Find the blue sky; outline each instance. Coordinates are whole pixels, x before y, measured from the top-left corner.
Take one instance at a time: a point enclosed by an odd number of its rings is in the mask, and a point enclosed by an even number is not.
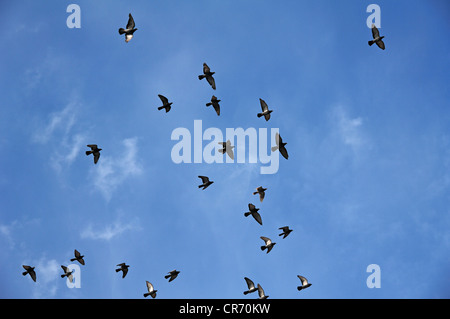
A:
[[[269,298],[450,298],[447,276],[450,266],[450,173],[449,4],[444,1],[134,1],[81,1],[81,29],[69,29],[66,25],[68,1],[17,1],[0,3],[3,34],[0,80],[0,249],[0,298],[142,298],[146,279],[158,289],[158,298],[257,298],[256,293],[244,296],[245,276],[262,285]],[[193,131],[194,120],[202,120],[203,128],[278,128],[289,152],[289,160],[281,159],[278,173],[262,176],[259,163],[207,164],[175,164],[171,158],[171,132],[180,126]],[[368,4],[375,3],[381,7],[381,34],[385,36],[386,51],[366,45],[372,34],[366,24]],[[81,288],[67,289],[60,265],[69,264],[75,248],[85,255],[86,265],[81,267]],[[375,263],[381,268],[381,288],[368,288],[366,267]],[[116,30],[126,25],[128,13],[132,13],[138,30],[128,44]],[[197,79],[205,61],[215,73],[217,91]],[[249,202],[260,208],[263,225],[243,216]],[[259,97],[265,100],[274,111],[268,123],[255,115],[260,112]],[[103,149],[98,165],[84,153],[91,142]],[[36,266],[37,283],[21,275],[23,263]],[[221,101],[221,117],[205,105],[214,93]],[[268,255],[260,250],[263,235],[278,243]],[[160,93],[173,102],[171,112],[158,111]],[[123,261],[132,266],[125,280],[113,270]],[[308,278],[313,285],[305,291],[297,291],[299,273]],[[215,183],[204,191],[198,189],[200,175],[208,175]],[[263,203],[251,194],[260,184],[268,189]],[[287,225],[294,230],[286,239],[278,237],[279,227]],[[174,268],[182,273],[170,284],[163,277]]]

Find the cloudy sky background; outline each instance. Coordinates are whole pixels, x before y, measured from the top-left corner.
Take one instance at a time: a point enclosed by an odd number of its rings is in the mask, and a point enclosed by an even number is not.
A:
[[[244,296],[244,275],[261,284],[271,298],[450,298],[448,275],[450,268],[450,165],[449,4],[445,1],[376,1],[381,9],[381,34],[385,36],[386,51],[366,45],[372,34],[366,25],[368,1],[142,1],[81,1],[81,29],[69,29],[66,25],[68,1],[26,1],[0,2],[0,14],[3,33],[0,81],[0,270],[0,298],[143,298],[146,279],[154,284],[160,298],[257,298],[257,293]],[[274,175],[260,175],[260,164],[174,164],[169,155],[176,142],[170,139],[173,130],[182,126],[192,131],[197,118],[205,128],[279,128],[290,156],[288,161],[280,157],[280,170]],[[75,248],[85,255],[86,265],[81,267],[81,288],[67,288],[60,266],[69,264]],[[127,45],[116,30],[126,25],[129,13],[133,14],[138,30]],[[381,269],[381,288],[368,289],[366,267],[377,263]],[[213,91],[206,82],[197,80],[205,61],[215,73],[217,91]],[[263,225],[243,216],[249,202],[260,208]],[[259,98],[264,99],[274,111],[269,122],[255,116],[260,111]],[[84,153],[91,142],[103,149],[98,165]],[[260,251],[261,236],[271,237],[277,244],[269,254]],[[221,117],[205,105],[214,93],[221,101]],[[36,266],[37,282],[21,275],[23,264]],[[198,190],[199,175],[208,175],[215,183],[205,191]],[[171,112],[158,111],[160,93],[173,102]],[[297,292],[298,274],[306,276],[313,285],[309,289]],[[125,280],[113,270],[123,261],[132,266]],[[263,204],[251,193],[261,184],[268,189]],[[176,280],[168,284],[163,276],[174,268],[182,271]],[[285,239],[278,238],[279,227],[289,225],[294,231]]]

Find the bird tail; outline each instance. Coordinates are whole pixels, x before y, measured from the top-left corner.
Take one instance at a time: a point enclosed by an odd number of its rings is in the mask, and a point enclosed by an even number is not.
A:
[[[165,279],[167,279],[171,276],[169,275],[164,276]]]
[[[201,79],[205,78],[205,75],[200,75],[198,76],[199,80],[203,80]]]
[[[126,31],[122,28],[119,28],[118,32],[120,33],[118,34],[124,34],[125,32]]]
[[[118,272],[122,269],[115,269],[116,272]]]
[[[218,151],[223,154],[225,153],[225,150],[223,149],[219,149]]]
[[[65,275],[61,275],[61,278],[64,278]]]
[[[24,277],[25,275],[26,277],[27,272],[26,271],[22,273]]]
[[[271,147],[272,152],[275,152],[278,148],[278,146],[275,146]]]
[[[159,108],[158,106],[158,110],[160,110],[164,108],[164,106],[160,106]]]
[[[371,46],[376,42],[372,40],[371,40],[369,41],[368,42],[369,46]]]
[[[75,261],[76,259],[77,258],[74,258],[70,259],[70,261]]]
[[[260,247],[263,252],[266,248],[266,246],[262,246]]]
[[[257,116],[259,118],[263,116],[263,114],[262,113],[258,113]]]
[[[253,195],[255,195],[259,192],[253,192]]]
[[[143,296],[146,297],[150,295],[150,293],[144,293]]]
[[[252,213],[248,212],[245,212],[247,213],[244,213],[245,218],[246,217],[250,215]]]
[[[209,102],[210,103],[206,103],[206,106],[211,106],[213,104]]]
[[[298,291],[302,290],[303,287],[301,286],[297,286],[297,289]]]
[[[243,294],[246,295],[250,292],[248,291],[244,291]]]
[[[93,153],[93,151],[86,151],[86,155],[89,155]]]

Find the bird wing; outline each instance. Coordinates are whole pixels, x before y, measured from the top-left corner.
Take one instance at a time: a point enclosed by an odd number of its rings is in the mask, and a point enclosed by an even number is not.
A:
[[[227,147],[226,150],[226,152],[233,161],[234,159],[234,153],[231,147]]]
[[[71,274],[70,273],[67,277],[72,284],[73,282],[73,275]]]
[[[206,77],[206,78],[208,82],[215,91],[216,88],[215,81],[213,77],[213,76],[210,75]]]
[[[161,100],[164,105],[167,104],[168,104],[168,100],[165,96],[158,94],[158,96]]]
[[[34,270],[30,270],[29,273],[33,281],[36,282],[36,274]]]
[[[125,263],[119,263],[121,264],[117,264],[117,266],[121,266],[121,267],[125,265]]]
[[[297,275],[298,277],[301,281],[303,286],[307,285],[308,283],[307,279],[304,277],[300,275]]]
[[[131,29],[135,28],[135,23],[133,18],[130,12],[129,17],[129,18],[126,28],[130,30]]]
[[[146,281],[147,288],[150,293],[154,290],[154,288],[152,284],[150,282]]]
[[[281,137],[277,131],[275,134],[275,141],[277,146],[279,147],[279,146],[282,141]]]
[[[259,193],[260,201],[262,202],[265,196],[265,192],[264,191],[260,191]]]
[[[259,298],[260,297],[264,297],[265,295],[264,291],[260,284],[258,283],[257,287],[258,291]]]
[[[199,176],[197,177],[201,178],[203,183],[207,183],[209,180],[210,179],[206,176]]]
[[[282,155],[285,159],[288,159],[288,153],[286,149],[283,145],[280,145],[279,150]]]
[[[220,116],[220,105],[217,103],[212,103],[213,106],[218,116]]]
[[[375,24],[372,24],[372,34],[374,39],[378,37],[379,37],[379,31],[376,27]]]
[[[268,110],[268,106],[266,102],[260,98],[260,100],[261,108],[263,112]]]
[[[94,152],[94,163],[95,165],[98,161],[100,156],[100,152],[96,152],[95,154]]]
[[[268,121],[270,118],[271,117],[270,113],[268,113],[264,115],[265,120]]]
[[[31,270],[31,267],[27,265],[22,265],[23,268],[28,271],[30,268]]]
[[[89,144],[86,146],[91,148],[91,150],[94,150],[98,148],[99,147],[95,144]]]
[[[75,257],[78,258],[80,257],[80,254],[75,248],[74,253]]]
[[[205,74],[210,72],[210,70],[209,66],[205,63],[203,65],[203,73]]]
[[[383,41],[381,40],[380,40],[376,42],[377,46],[383,50],[385,50],[385,45]]]
[[[251,203],[249,203],[248,206],[250,211],[255,210],[256,209],[255,205],[254,205]]]
[[[245,280],[249,289],[255,288],[254,282],[253,281],[246,277],[244,277]]]
[[[272,242],[271,241],[269,238],[262,236],[260,238],[265,241],[266,245],[268,245]]]
[[[123,269],[123,273],[122,278],[126,278],[125,277],[128,272],[128,268],[123,268],[122,271]]]
[[[68,268],[65,266],[61,265],[61,267],[64,271],[66,274],[68,272]]]
[[[262,220],[261,215],[257,212],[253,212],[252,215],[255,220],[261,225],[262,225]]]
[[[280,227],[279,229],[284,231],[285,232],[289,230],[289,227],[287,226],[282,226],[284,227]]]

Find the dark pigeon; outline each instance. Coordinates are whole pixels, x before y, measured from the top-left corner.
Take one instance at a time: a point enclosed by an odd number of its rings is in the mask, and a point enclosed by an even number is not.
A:
[[[302,285],[301,286],[297,286],[297,288],[299,291],[303,289],[305,289],[311,286],[312,284],[308,282],[306,278],[300,275],[297,275],[297,276],[301,281]]]
[[[22,266],[26,271],[22,273],[24,277],[25,276],[28,274],[29,274],[33,281],[36,282],[36,274],[34,269],[36,268],[34,267],[33,267],[26,265],[22,265]]]
[[[272,111],[274,110],[269,110],[268,106],[266,102],[260,98],[260,102],[262,110],[262,112],[257,114],[258,118],[264,116],[264,117],[267,122],[270,118],[270,113],[274,112]]]
[[[124,264],[126,263],[123,263],[116,265],[121,267],[115,270],[117,272],[121,271],[123,272],[122,277],[122,279],[123,277],[124,279],[128,272],[128,267],[129,267],[131,266]]]
[[[86,146],[91,148],[91,151],[86,151],[86,155],[88,155],[93,154],[94,158],[94,164],[97,164],[98,161],[100,156],[100,151],[103,149],[97,148],[99,147],[95,144],[90,144]]]
[[[200,185],[197,187],[202,188],[203,186],[203,190],[205,189],[213,183],[214,183],[212,180],[211,182],[207,176],[197,176],[202,179],[202,183],[204,183]]]
[[[248,288],[248,290],[244,291],[243,294],[246,295],[250,293],[252,293],[258,290],[257,289],[255,286],[253,281],[246,277],[244,277],[245,280],[247,284]]]
[[[171,271],[163,278],[168,279],[169,279],[168,282],[170,282],[176,278],[180,272],[181,271],[173,270]]]
[[[267,299],[269,296],[265,294],[265,293],[261,285],[258,283],[257,287],[258,291],[259,299]]]
[[[199,80],[202,80],[204,77],[215,91],[216,88],[215,81],[212,75],[216,73],[215,72],[211,72],[209,66],[205,63],[203,63],[203,74],[198,76]]]
[[[129,19],[126,28],[127,29],[121,28],[120,27],[118,31],[120,35],[125,34],[125,42],[127,42],[128,43],[133,37],[134,32],[138,29],[135,28],[135,22],[130,12],[129,17]]]
[[[290,227],[289,226],[286,226],[278,228],[283,231],[283,232],[279,234],[279,236],[283,236],[283,239],[287,237],[293,230],[288,228]]]
[[[221,144],[223,148],[218,150],[220,151],[219,152],[223,154],[227,153],[229,157],[233,160],[234,160],[234,155],[233,148],[236,146],[231,146],[231,144],[230,140],[227,140],[227,142],[219,142],[220,146]]]
[[[262,203],[265,196],[265,191],[268,189],[266,188],[261,187],[263,186],[259,186],[256,190],[256,192],[253,192],[253,195],[259,194],[260,199],[260,203],[261,201]]]
[[[385,50],[385,45],[383,41],[381,40],[385,37],[384,36],[380,36],[379,31],[376,27],[375,24],[372,24],[372,32],[373,40],[369,40],[368,42],[369,46],[372,46],[375,42],[377,45],[377,46],[383,50]]]
[[[148,293],[144,293],[143,296],[146,297],[150,295],[153,298],[157,297],[156,296],[157,289],[156,291],[153,286],[150,282],[146,281],[146,285],[147,287]]]
[[[222,100],[217,99],[217,97],[213,95],[211,99],[211,102],[207,103],[206,104],[207,108],[208,107],[212,105],[216,112],[219,117],[220,115],[220,107],[219,102]]]
[[[250,211],[244,213],[244,216],[247,217],[250,215],[261,225],[262,225],[262,219],[259,213],[258,212],[259,208],[256,208],[253,204],[249,203],[248,206]]]
[[[158,110],[165,109],[166,113],[170,111],[171,107],[171,105],[174,103],[172,102],[169,103],[169,102],[167,98],[165,96],[158,94],[158,96],[161,100],[163,104],[162,106],[158,107]]]
[[[283,143],[282,139],[278,132],[277,132],[275,137],[276,145],[271,148],[272,152],[276,151],[278,148],[280,152],[285,159],[288,159],[288,153],[285,147],[286,144],[287,146],[287,143]]]
[[[263,252],[266,248],[267,250],[266,254],[267,253],[268,253],[272,250],[273,246],[277,243],[270,241],[272,240],[266,237],[262,236],[260,237],[263,241],[264,239],[265,245],[263,246],[261,246],[261,250],[263,250]]]
[[[74,261],[77,260],[80,264],[85,265],[85,263],[84,258],[83,260],[84,255],[81,255],[75,248],[74,252],[75,258],[70,259],[70,261]]]
[[[61,275],[61,278],[67,277],[72,284],[73,281],[73,274],[72,276],[73,270],[71,271],[69,271],[68,267],[67,267],[63,265],[61,265],[62,270],[63,268],[64,273],[65,274]]]

